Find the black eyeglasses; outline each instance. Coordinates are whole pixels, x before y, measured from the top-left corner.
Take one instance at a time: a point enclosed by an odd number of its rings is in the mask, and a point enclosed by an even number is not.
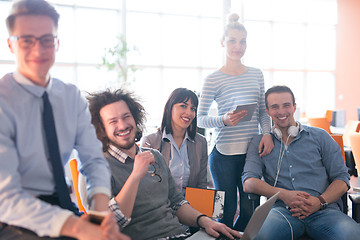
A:
[[[149,165],[148,173],[150,174],[153,180],[157,182],[161,182],[162,180],[161,176],[160,165],[156,162],[152,163],[154,164]]]
[[[50,34],[47,34],[40,37],[36,37],[32,35],[14,36],[10,36],[10,41],[18,41],[19,47],[23,49],[31,49],[36,43],[36,41],[39,41],[42,47],[45,48],[52,48],[56,47],[58,43],[57,38],[58,37]]]

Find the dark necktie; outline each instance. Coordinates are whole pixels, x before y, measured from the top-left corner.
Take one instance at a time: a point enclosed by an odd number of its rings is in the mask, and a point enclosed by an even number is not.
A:
[[[69,190],[65,181],[64,174],[64,170],[61,159],[60,154],[58,143],[54,119],[52,108],[50,102],[48,98],[47,92],[44,92],[43,97],[42,95],[44,106],[43,115],[43,119],[45,132],[48,148],[51,163],[55,182],[55,186],[57,194],[59,199],[60,205],[62,208],[74,211],[74,206],[70,198],[69,194]]]

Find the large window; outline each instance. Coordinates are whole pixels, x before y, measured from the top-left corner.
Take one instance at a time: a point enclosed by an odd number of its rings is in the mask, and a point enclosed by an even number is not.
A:
[[[127,63],[136,65],[139,69],[134,75],[134,80],[129,87],[140,97],[148,113],[148,121],[149,131],[160,124],[164,104],[171,91],[177,87],[186,87],[199,93],[204,78],[223,64],[223,51],[220,44],[222,29],[227,13],[238,12],[248,32],[248,48],[244,58],[244,64],[260,68],[264,71],[266,89],[275,84],[286,84],[294,90],[299,109],[311,116],[325,114],[325,110],[335,108],[336,16],[336,0],[176,0],[57,0],[53,1],[61,15],[59,26],[60,45],[56,63],[52,70],[52,74],[66,82],[74,83],[85,92],[89,92],[112,87],[116,81],[116,73],[98,67],[106,48],[114,46],[118,35],[124,34],[129,45],[138,47],[138,54],[129,55]],[[7,47],[6,34],[0,34],[0,76],[13,70],[15,66],[13,57]],[[11,1],[0,1],[0,14],[2,23],[10,8]],[[5,23],[0,25],[0,32],[6,33]]]
[[[244,24],[248,31],[248,49],[243,61],[246,65],[259,67],[264,71],[266,88],[280,84],[288,85],[294,92],[298,107],[301,112],[306,112],[307,116],[324,116],[327,109],[335,109],[336,35],[337,11],[336,0],[231,0],[231,11],[242,13]]]

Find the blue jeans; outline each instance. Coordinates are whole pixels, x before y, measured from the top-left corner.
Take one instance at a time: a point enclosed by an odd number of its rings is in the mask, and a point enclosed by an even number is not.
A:
[[[255,239],[257,240],[272,239],[279,239],[286,240],[297,239],[305,233],[313,239],[320,240],[352,240],[359,239],[360,233],[360,224],[357,223],[351,218],[339,210],[329,208],[324,210],[320,210],[302,220],[291,216],[291,213],[287,208],[277,206],[272,208],[259,233]]]
[[[248,197],[247,193],[244,193],[242,184],[241,177],[245,162],[246,154],[236,155],[224,155],[217,151],[215,146],[209,157],[209,165],[215,188],[219,190],[225,191],[224,214],[223,218],[218,221],[227,225],[228,227],[233,228],[239,231],[244,231],[245,228],[252,214],[252,204]],[[239,202],[240,212],[235,224],[233,224],[236,211],[237,207],[237,190],[239,190]]]

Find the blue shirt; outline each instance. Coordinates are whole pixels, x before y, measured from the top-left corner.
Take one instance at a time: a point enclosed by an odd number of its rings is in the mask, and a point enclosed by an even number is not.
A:
[[[308,193],[313,196],[320,196],[334,180],[342,180],[350,187],[349,181],[350,177],[347,171],[339,146],[328,133],[321,129],[307,126],[300,125],[300,132],[292,141],[286,149],[283,144],[282,149],[284,152],[278,179],[276,187],[291,190],[303,191]],[[274,135],[273,138],[275,147],[270,154],[260,158],[258,152],[258,146],[262,136],[259,135],[253,138],[249,146],[245,165],[242,177],[243,182],[248,178],[259,178],[264,177],[264,179],[269,185],[274,186],[279,158],[281,143]],[[329,207],[338,208],[341,204],[341,198],[338,202],[330,204]]]
[[[22,227],[32,230],[40,236],[58,236],[62,226],[66,220],[72,213],[59,207],[48,204],[35,197],[41,195],[48,195],[54,192],[55,186],[48,155],[42,119],[43,102],[41,97],[46,90],[52,105],[60,151],[63,164],[66,164],[73,149],[77,150],[81,161],[80,172],[86,177],[90,198],[97,193],[103,193],[110,196],[110,170],[102,152],[102,145],[96,137],[94,128],[90,121],[90,116],[86,99],[82,97],[80,91],[73,84],[66,84],[59,80],[51,78],[46,88],[35,85],[17,71],[13,74],[7,74],[0,81],[0,222]]]
[[[193,141],[188,137],[187,131],[182,144],[179,149],[171,134],[167,134],[165,130],[163,133],[163,138],[170,140],[171,146],[169,164],[169,168],[176,184],[176,189],[180,192],[185,196],[186,188],[188,185],[190,174],[190,170],[188,154],[187,147],[187,141]]]

